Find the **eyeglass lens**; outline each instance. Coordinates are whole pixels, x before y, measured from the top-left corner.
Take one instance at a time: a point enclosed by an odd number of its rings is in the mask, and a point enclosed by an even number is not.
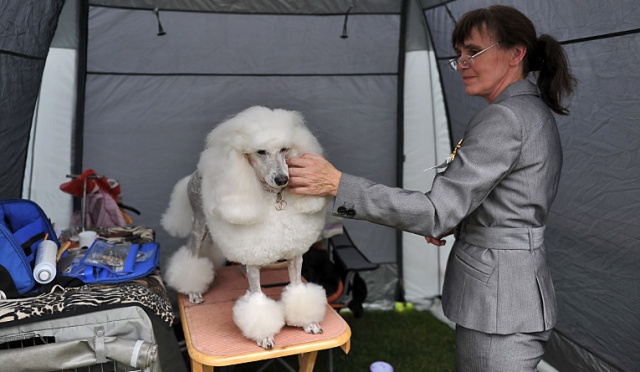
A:
[[[465,68],[473,65],[474,58],[479,56],[487,51],[491,49],[500,43],[500,40],[492,45],[476,53],[472,56],[467,55],[463,55],[456,59],[449,60],[449,65],[452,70],[455,71],[457,70],[458,64]]]
[[[459,65],[466,68],[467,67],[473,64],[473,59],[471,56],[467,55],[463,55],[458,58],[449,60],[449,66],[451,70],[456,71],[458,66]]]

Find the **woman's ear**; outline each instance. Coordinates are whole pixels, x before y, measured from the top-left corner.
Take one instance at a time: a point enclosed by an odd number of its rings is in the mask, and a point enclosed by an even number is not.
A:
[[[509,60],[510,64],[514,66],[519,64],[524,59],[527,52],[527,48],[521,45],[516,45],[516,46],[512,48],[509,52]]]

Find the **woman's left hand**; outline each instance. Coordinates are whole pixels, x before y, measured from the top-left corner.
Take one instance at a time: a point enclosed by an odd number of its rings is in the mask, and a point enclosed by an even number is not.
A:
[[[425,239],[428,242],[426,243],[432,244],[438,246],[443,246],[446,244],[446,240],[428,236],[426,236]]]

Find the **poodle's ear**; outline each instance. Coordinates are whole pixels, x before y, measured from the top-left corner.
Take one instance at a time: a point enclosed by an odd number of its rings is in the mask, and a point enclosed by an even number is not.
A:
[[[296,212],[306,214],[314,214],[323,211],[330,199],[329,197],[313,196],[309,196],[293,194],[289,194],[287,198],[288,203]]]
[[[293,130],[292,135],[292,146],[288,156],[294,157],[307,153],[322,155],[322,147],[317,139],[308,128],[303,117],[299,112],[291,111],[290,116],[292,123]],[[297,212],[307,214],[314,214],[323,211],[330,198],[324,197],[289,194],[288,201]]]
[[[215,147],[205,150],[201,155],[198,170],[202,177],[202,198],[205,214],[215,214],[231,224],[248,225],[263,221],[265,214],[265,204],[262,200],[262,192],[261,185],[252,167],[244,154],[233,149],[221,149]]]
[[[307,126],[303,117],[299,112],[292,111],[291,116],[294,126],[293,131],[293,135],[291,156],[298,156],[307,153],[322,155],[323,150],[318,140],[312,133]]]

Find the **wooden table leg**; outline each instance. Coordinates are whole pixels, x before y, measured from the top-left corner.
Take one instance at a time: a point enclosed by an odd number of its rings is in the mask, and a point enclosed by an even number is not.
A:
[[[195,360],[191,359],[191,371],[194,372],[213,372],[214,369],[213,366],[209,366],[203,365]]]
[[[299,366],[299,371],[302,372],[311,372],[313,371],[317,356],[318,351],[311,351],[313,352],[303,353],[298,355]]]

